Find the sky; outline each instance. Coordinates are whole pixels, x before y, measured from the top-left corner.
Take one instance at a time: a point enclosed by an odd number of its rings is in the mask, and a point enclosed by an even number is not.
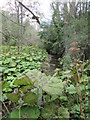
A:
[[[37,0],[40,4],[40,9],[41,13],[45,14],[44,15],[44,19],[48,19],[47,20],[51,19],[50,7],[50,3],[53,1],[57,1],[55,0]],[[12,4],[14,4],[14,0],[0,0],[0,8],[5,7],[3,8],[7,8],[6,5],[7,7],[7,2],[10,1],[11,1]],[[76,1],[76,3],[80,1],[80,0],[56,0],[62,2],[66,2],[71,1],[69,2]],[[27,4],[29,0],[19,0],[24,2],[21,3],[26,4]],[[88,0],[81,0],[81,1],[85,2],[86,1],[90,1]]]
[[[49,20],[50,12],[50,2],[53,0],[43,0],[45,1],[41,0],[38,0],[40,4],[40,9],[42,13],[44,13],[45,18],[48,18]],[[5,9],[7,5],[8,2],[11,1],[13,5],[14,1],[15,0],[0,0],[0,8],[4,8]],[[23,4],[27,3],[28,0],[23,0]]]
[[[0,1],[0,7],[4,6],[5,5],[7,0],[4,0]]]
[[[37,0],[41,3],[43,10],[44,11],[49,8],[49,5],[51,1],[56,1],[54,0]],[[5,5],[7,2],[8,1],[15,1],[13,0],[0,0],[0,7],[5,6]],[[86,1],[90,1],[88,0],[57,0],[60,1],[66,2],[71,1],[72,2],[73,1],[77,1],[75,2],[81,1],[85,2]],[[28,0],[24,0],[22,1],[26,1]]]

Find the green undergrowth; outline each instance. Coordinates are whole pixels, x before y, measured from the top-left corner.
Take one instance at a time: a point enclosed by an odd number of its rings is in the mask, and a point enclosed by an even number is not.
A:
[[[2,108],[3,118],[23,118],[48,119],[65,119],[63,118],[72,119],[77,119],[77,120],[81,119],[85,120],[85,116],[87,120],[89,119],[88,114],[89,116],[89,98],[88,100],[89,95],[89,91],[90,67],[90,61],[88,60],[84,62],[80,61],[77,65],[77,70],[76,72],[75,64],[73,63],[68,64],[68,67],[64,68],[57,68],[54,72],[53,76],[51,76],[41,72],[42,68],[46,67],[46,63],[49,67],[49,60],[47,52],[44,50],[42,50],[33,46],[24,47],[23,49],[23,53],[18,54],[17,56],[17,48],[15,47],[10,47],[2,46],[0,48],[2,51],[2,56],[0,59],[0,66],[1,64],[0,70],[1,70],[0,74],[2,78]],[[63,63],[63,59],[61,60],[60,61],[60,65],[64,66],[65,60]],[[83,111],[82,115],[80,114],[81,110],[80,109],[82,103]],[[82,101],[79,100],[82,99]]]
[[[63,104],[65,108],[66,106],[70,112],[70,118],[73,119],[85,119],[89,120],[89,111],[90,113],[89,104],[89,96],[90,98],[89,94],[90,86],[89,88],[90,84],[89,82],[90,78],[90,60],[88,60],[84,62],[80,61],[79,62],[78,64],[77,62],[77,70],[75,69],[75,65],[74,63],[68,64],[68,69],[67,67],[62,69],[61,68],[57,68],[54,72],[54,75],[52,76],[56,76],[63,81],[66,81],[67,84],[64,90],[64,95],[60,96],[62,106]],[[81,116],[80,112],[80,106],[82,103],[82,110],[83,112]],[[63,67],[64,65],[64,63],[62,59],[60,62],[60,65],[61,63]]]
[[[27,72],[29,70],[36,69],[40,70],[42,65],[44,61],[48,61],[48,55],[46,51],[44,50],[42,50],[36,47],[32,46],[23,47],[23,52],[20,52],[19,56],[17,53],[17,47],[11,46],[12,47],[8,46],[9,47],[5,46],[1,46],[0,49],[2,51],[1,53],[0,62],[0,66],[3,66],[1,67],[0,68],[0,77],[1,75],[3,79],[7,81],[13,81],[14,79],[22,74],[22,72],[26,72],[25,71]]]
[[[42,73],[39,71],[35,69],[33,70],[31,70],[26,73],[22,74],[23,75],[15,80],[14,79],[13,85],[12,92],[7,92],[6,95],[7,100],[11,101],[16,106],[14,110],[11,110],[13,111],[7,114],[10,114],[6,117],[11,118],[25,118],[26,115],[27,117],[28,118],[42,118],[40,119],[49,118],[69,118],[69,112],[67,108],[62,105],[61,106],[60,100],[60,96],[62,96],[64,91],[64,86],[65,88],[66,83],[61,81],[61,80],[56,77],[48,76],[44,73]],[[3,90],[7,87],[7,84],[4,83]],[[19,113],[20,111],[20,115]]]

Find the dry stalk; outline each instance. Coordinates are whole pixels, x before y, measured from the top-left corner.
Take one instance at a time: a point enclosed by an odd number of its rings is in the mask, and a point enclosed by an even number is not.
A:
[[[82,95],[80,89],[80,76],[78,71],[77,64],[75,65],[77,66],[75,66],[78,78],[79,82],[78,90],[79,94],[78,92],[80,104],[80,114],[83,115],[83,106],[82,99]]]
[[[84,103],[85,107],[84,105],[85,109],[84,107],[85,111],[85,120],[86,120],[86,88],[84,79],[83,74],[83,70],[81,65],[81,72],[84,85],[84,96],[85,98]]]

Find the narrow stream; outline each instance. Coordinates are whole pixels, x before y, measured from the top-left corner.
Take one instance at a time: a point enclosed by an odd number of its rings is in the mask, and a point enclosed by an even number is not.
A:
[[[60,64],[57,57],[56,57],[52,55],[50,55],[50,68],[49,69],[51,77],[54,73],[54,71],[56,68],[60,68]]]

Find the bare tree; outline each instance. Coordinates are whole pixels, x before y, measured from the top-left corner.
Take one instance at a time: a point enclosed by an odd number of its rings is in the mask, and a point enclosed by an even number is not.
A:
[[[35,19],[38,24],[40,24],[39,18],[27,7],[21,2],[17,0],[15,2],[17,10],[17,14],[18,28],[18,45],[17,43],[18,51],[18,55],[20,50],[19,48],[21,44],[21,53],[22,51],[22,41],[23,35],[22,31],[23,17],[22,13],[23,11],[22,12],[23,8],[28,11],[33,15],[32,19]],[[21,29],[20,30],[19,23],[21,25]],[[20,12],[21,10],[21,14]],[[21,21],[20,19],[21,17]],[[17,6],[17,4],[18,4],[18,5]]]

